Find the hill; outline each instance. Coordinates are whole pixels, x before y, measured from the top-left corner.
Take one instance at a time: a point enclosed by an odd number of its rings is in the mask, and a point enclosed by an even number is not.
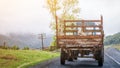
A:
[[[21,48],[25,47],[26,46],[30,47],[28,48],[34,48],[32,49],[36,48],[35,49],[41,48],[41,41],[42,40],[38,39],[38,35],[28,34],[30,33],[26,34],[28,33],[24,34],[21,34],[11,33],[8,35],[4,35],[0,34],[0,45],[3,45],[4,43],[5,42],[7,46],[11,46],[16,45],[20,47]],[[44,45],[45,47],[49,46],[52,40],[52,36],[54,36],[50,34],[45,36],[47,37],[44,39]]]
[[[117,33],[112,35],[110,35],[105,37],[104,44],[107,45],[116,44],[120,44],[120,32]]]

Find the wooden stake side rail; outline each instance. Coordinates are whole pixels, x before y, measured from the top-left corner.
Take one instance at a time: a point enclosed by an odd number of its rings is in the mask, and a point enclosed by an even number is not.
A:
[[[98,43],[94,44],[90,43],[92,44],[74,44],[76,45],[70,44],[72,45],[66,44],[58,44],[62,47],[71,48],[86,48],[84,49],[88,48],[92,48],[99,47],[99,45],[103,45],[101,43],[97,44]]]
[[[70,25],[64,27],[71,28],[81,27],[85,27],[86,29],[86,27],[91,28],[102,28],[102,26],[101,25],[93,26],[81,26],[83,25],[79,26],[75,25],[77,26],[68,26]]]
[[[101,23],[101,20],[64,20],[64,22],[69,22],[67,23],[74,22],[97,22]]]
[[[83,43],[85,44],[59,44],[61,48],[62,47],[68,47],[66,48],[71,47],[73,47],[76,48],[74,47],[78,48],[83,47],[81,48],[93,47],[98,47],[98,46],[103,44],[101,43],[88,43],[90,44]]]
[[[100,30],[84,30],[84,32],[103,32]],[[70,32],[78,32],[78,30],[64,30],[64,32],[67,32],[65,33]]]
[[[76,46],[78,47],[66,47],[70,49],[76,48],[74,49],[85,50],[85,49],[88,50],[86,49],[92,50],[94,46],[89,47],[91,46],[84,47],[80,46]]]
[[[80,46],[78,45],[83,46],[90,45],[88,46],[93,45],[102,45],[102,43],[97,42],[95,43],[72,43],[74,44],[70,43],[57,43],[60,45],[65,45],[66,46],[67,45],[75,47],[73,46]]]
[[[103,32],[100,30],[83,30],[86,32]]]
[[[99,42],[103,39],[59,39],[60,42],[68,41],[69,42],[74,42],[72,41],[77,42]]]
[[[89,36],[90,35],[86,36],[74,35],[68,35],[64,36],[58,36],[59,39],[98,39],[104,37],[101,35]]]
[[[81,39],[79,42],[76,38],[76,40],[71,40],[65,39],[67,40],[63,39],[58,40],[61,42],[73,43],[77,43],[78,41],[78,43],[89,42],[100,42],[102,40],[94,40],[90,39],[90,40],[85,39]],[[63,40],[64,40],[64,41],[63,42]]]
[[[96,45],[100,44],[99,45],[103,43],[97,42],[92,42],[86,43],[84,42],[80,43],[76,43],[72,42],[70,43],[64,42],[66,43],[58,43],[61,45],[68,45],[72,46],[81,45]]]
[[[64,30],[64,33],[67,32],[65,33],[70,32],[78,32],[78,30]]]
[[[71,46],[75,47],[75,46],[77,47],[87,45],[89,45],[93,47],[96,46],[103,45],[104,34],[103,25],[103,18],[102,15],[100,20],[63,20],[63,24],[62,26],[64,27],[58,27],[62,29],[59,33],[58,31],[57,38],[58,44],[61,48],[68,45]],[[88,24],[91,23],[90,25]],[[57,30],[59,30],[58,28]],[[80,32],[81,30],[81,34]],[[95,24],[92,24],[93,23]]]

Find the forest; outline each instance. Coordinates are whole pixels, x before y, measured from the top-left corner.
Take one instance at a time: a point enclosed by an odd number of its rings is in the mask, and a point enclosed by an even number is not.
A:
[[[104,40],[104,45],[109,45],[116,44],[120,44],[120,32],[116,33],[112,35],[106,36]]]

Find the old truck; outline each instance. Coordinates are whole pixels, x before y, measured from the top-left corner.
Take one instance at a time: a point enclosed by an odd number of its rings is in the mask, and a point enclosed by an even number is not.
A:
[[[84,19],[80,20],[62,20],[62,22],[60,25],[58,22],[57,27],[57,44],[59,48],[60,46],[61,50],[60,62],[63,66],[64,65],[66,60],[70,61],[77,60],[77,58],[93,58],[98,61],[98,64],[99,66],[103,66],[104,58],[104,46],[103,42],[104,38],[103,21],[103,17],[101,15],[100,19],[96,20],[82,20]]]

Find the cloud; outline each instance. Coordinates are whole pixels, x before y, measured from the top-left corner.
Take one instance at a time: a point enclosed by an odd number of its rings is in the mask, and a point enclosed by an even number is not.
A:
[[[50,30],[49,25],[51,18],[51,17],[47,9],[45,7],[44,9],[45,1],[46,0],[0,0],[0,33],[18,32],[20,31],[23,32],[40,33],[40,32],[51,33],[51,28]],[[107,35],[112,34],[118,32],[120,32],[120,15],[119,11],[120,13],[120,0],[79,0],[80,2],[80,3],[79,7],[81,8],[80,17],[84,19],[99,19],[101,14],[103,15],[104,19],[104,26],[105,34]]]
[[[1,6],[0,11],[0,33],[18,32],[20,31],[23,32],[41,33],[42,32],[48,33],[52,31],[49,29],[50,17],[49,13],[46,8],[42,7],[44,6],[44,0],[3,0],[5,1],[1,0],[0,1],[0,8]]]
[[[120,4],[119,5],[120,1],[120,0],[78,0],[80,1],[81,13],[80,12],[81,18],[90,19],[99,19],[99,18],[102,13],[104,20],[104,26],[105,34],[107,35],[112,34],[118,32],[120,32],[119,28],[120,30],[120,12],[119,14],[120,10],[120,6],[119,8]]]

